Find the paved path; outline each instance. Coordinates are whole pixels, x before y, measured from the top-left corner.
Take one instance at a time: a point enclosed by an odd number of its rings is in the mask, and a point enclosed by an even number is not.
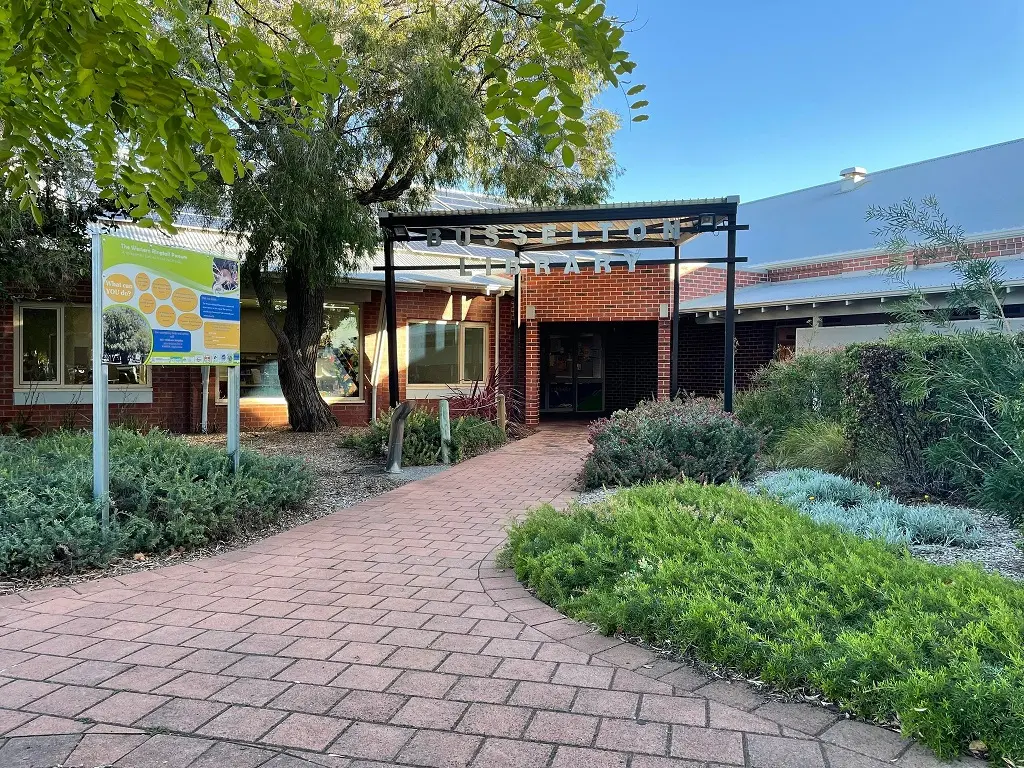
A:
[[[690,768],[707,765],[776,768],[918,768],[940,764],[926,751],[878,727],[837,719],[820,708],[767,702],[745,686],[712,681],[636,648],[589,632],[529,596],[510,576],[490,566],[505,520],[532,504],[548,500],[564,503],[587,446],[579,429],[551,430],[239,551],[204,561],[0,600],[0,767],[119,766],[138,768],[250,768],[406,766],[504,768]]]

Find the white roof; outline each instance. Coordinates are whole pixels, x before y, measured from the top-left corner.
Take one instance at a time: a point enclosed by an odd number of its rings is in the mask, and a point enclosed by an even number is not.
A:
[[[852,272],[834,276],[760,283],[756,285],[735,289],[735,307],[742,309],[812,303],[816,301],[835,301],[908,295],[910,287],[926,293],[946,293],[954,283],[961,282],[950,263],[907,269],[901,279],[887,271],[879,270]],[[1002,278],[1007,286],[1024,285],[1024,257],[1009,257],[996,260],[1002,271]],[[725,292],[680,303],[680,312],[705,312],[725,309]]]
[[[737,256],[749,258],[741,268],[759,268],[828,259],[868,251],[877,251],[880,245],[871,233],[878,225],[864,218],[870,205],[889,206],[910,198],[919,203],[924,197],[935,196],[949,221],[962,227],[969,236],[1024,229],[1024,138],[886,170],[870,172],[849,191],[843,191],[840,180],[739,205],[739,223],[750,225],[750,230],[737,233]],[[707,258],[724,256],[724,238],[699,237],[685,243],[680,250],[683,258]]]

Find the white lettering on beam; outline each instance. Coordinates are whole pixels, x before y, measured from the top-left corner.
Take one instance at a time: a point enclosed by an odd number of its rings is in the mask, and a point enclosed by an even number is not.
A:
[[[599,222],[598,226],[602,233],[602,242],[609,242],[609,231],[612,226],[612,222]]]
[[[662,239],[672,241],[681,239],[681,225],[679,220],[664,220],[662,227]]]
[[[576,274],[580,274],[581,272],[577,259],[574,255],[569,255],[562,274],[567,275],[572,273]]]
[[[579,232],[579,226],[576,222],[572,226],[572,236],[571,241],[578,244],[586,242],[586,238],[581,236]]]
[[[550,257],[543,255],[536,255],[534,258],[535,274],[538,275],[544,274],[549,276],[551,272],[550,265]]]
[[[629,231],[629,235],[632,240],[638,242],[645,239],[647,234],[646,224],[642,221],[634,221],[630,226]]]
[[[595,257],[594,266],[596,274],[600,274],[603,272],[612,273],[611,258],[602,254]]]
[[[556,244],[556,228],[554,224],[543,224],[541,231],[542,236],[541,239],[542,244]]]

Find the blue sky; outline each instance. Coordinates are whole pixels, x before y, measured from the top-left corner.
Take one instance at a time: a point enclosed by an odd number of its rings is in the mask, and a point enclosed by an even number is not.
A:
[[[615,143],[618,160],[625,169],[610,199],[617,201],[739,195],[745,201],[835,180],[840,170],[854,164],[878,170],[1024,136],[1024,4],[1019,0],[860,0],[853,2],[736,0],[730,3],[693,3],[680,0],[606,0],[610,12],[630,21],[624,45],[638,64],[633,80],[647,84],[649,122],[623,125]],[[603,104],[622,113],[627,102],[621,91],[604,94]]]

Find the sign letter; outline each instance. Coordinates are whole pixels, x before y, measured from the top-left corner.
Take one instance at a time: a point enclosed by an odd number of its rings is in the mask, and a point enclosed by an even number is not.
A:
[[[636,264],[639,259],[639,254],[634,253],[632,254],[624,254],[624,258],[625,258],[628,264],[628,272],[635,272],[635,268]]]
[[[507,255],[505,258],[505,274],[516,275],[520,274],[521,268],[521,262],[518,256]]]
[[[499,244],[499,239],[497,227],[489,225],[484,228],[485,242],[487,246],[495,246]]]
[[[609,231],[612,225],[611,222],[599,222],[598,226],[602,233],[602,242],[609,242]]]
[[[544,274],[549,276],[551,272],[550,267],[550,260],[548,256],[542,255],[538,255],[534,257],[535,267],[535,274],[538,275]]]
[[[528,237],[523,227],[519,226],[513,226],[511,231],[513,243],[517,245],[525,245],[528,241]]]
[[[572,226],[572,243],[585,243],[587,238],[580,236],[579,231],[579,226],[576,222]]]
[[[564,268],[563,274],[567,275],[571,273],[580,274],[581,271],[577,260],[575,256],[569,255]]]
[[[455,242],[460,245],[467,246],[471,245],[472,232],[471,228],[457,228],[454,230],[455,234]]]
[[[680,239],[681,233],[681,226],[679,220],[664,220],[662,228],[662,239],[667,240],[676,240]]]
[[[542,238],[541,240],[542,244],[555,244],[556,240],[556,229],[554,224],[544,224],[542,227]]]
[[[600,274],[605,271],[610,274],[612,272],[611,261],[610,257],[603,255],[597,255],[594,264],[596,274]]]
[[[427,240],[426,244],[431,247],[435,247],[441,245],[441,231],[437,228],[429,228],[427,231]]]
[[[638,242],[645,239],[647,232],[645,223],[641,221],[635,221],[630,226],[629,235],[632,240]]]

